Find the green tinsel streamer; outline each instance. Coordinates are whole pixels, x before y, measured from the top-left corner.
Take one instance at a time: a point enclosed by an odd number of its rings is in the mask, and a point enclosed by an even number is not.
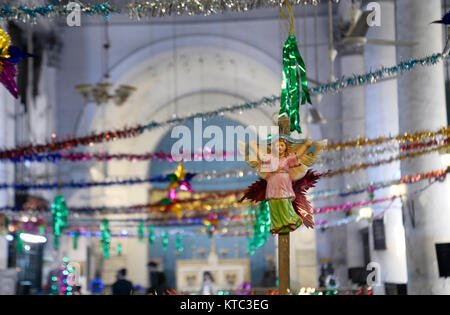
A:
[[[24,249],[24,242],[20,237],[22,233],[23,233],[22,228],[16,236],[16,252],[20,254],[21,253],[23,253]]]
[[[268,203],[265,201],[260,203],[258,210],[255,217],[255,211],[252,207],[251,212],[251,218],[255,218],[252,222],[253,228],[253,237],[250,237],[249,227],[247,224],[248,246],[250,255],[253,255],[255,250],[263,246],[267,239],[270,234],[270,213]]]
[[[56,16],[65,16],[74,11],[68,10],[68,4],[55,3],[57,2],[52,0],[53,4],[37,5],[22,5],[18,6],[4,5],[0,6],[0,18],[7,20],[14,20],[31,23],[36,22],[38,18],[52,18]],[[95,15],[99,15],[103,16],[105,20],[109,19],[111,13],[121,13],[121,9],[116,6],[111,5],[108,1],[97,4],[85,4],[78,1],[77,2],[80,6],[81,12],[92,16]]]
[[[103,251],[103,257],[105,258],[109,258],[109,252],[111,237],[111,235],[109,227],[109,222],[106,218],[104,219],[103,219],[100,225],[101,235],[101,243]]]
[[[78,242],[79,232],[74,232],[73,239],[73,248],[75,251],[78,247]]]
[[[167,231],[164,231],[162,234],[162,244],[163,250],[167,250],[169,239],[168,240],[168,235]]]
[[[290,131],[298,130],[296,132],[301,133],[299,109],[300,93],[301,90],[301,104],[303,105],[307,102],[311,104],[310,94],[308,89],[306,77],[306,66],[300,54],[297,41],[295,35],[290,35],[286,41],[283,48],[283,64],[281,102],[279,116],[288,116],[290,119]],[[300,79],[301,81],[301,89],[300,86]]]
[[[144,238],[144,224],[143,220],[141,220],[139,225],[138,228],[138,236],[140,241],[142,242]]]
[[[119,243],[116,248],[116,251],[119,257],[120,256],[122,255],[122,245],[123,244]]]
[[[59,238],[62,233],[63,229],[67,228],[67,220],[69,211],[65,203],[64,197],[58,194],[55,198],[51,206],[52,211],[53,223],[54,246],[55,249],[58,249],[59,245]]]
[[[178,234],[176,240],[176,248],[178,252],[183,252],[184,249],[182,245],[182,235],[180,234]]]
[[[149,225],[148,228],[148,232],[149,234],[148,239],[149,245],[152,245],[154,243],[155,237],[154,233],[154,229],[152,225]]]
[[[255,249],[254,244],[251,238],[248,238],[247,242],[249,254],[251,256],[253,256],[255,252]]]
[[[249,219],[246,223],[247,244],[249,255],[253,256],[254,254],[254,247],[253,242],[251,237],[250,228],[250,222],[252,219],[253,215],[251,215]],[[246,211],[245,214],[246,217],[248,215],[248,211]],[[248,210],[253,211],[252,207]]]

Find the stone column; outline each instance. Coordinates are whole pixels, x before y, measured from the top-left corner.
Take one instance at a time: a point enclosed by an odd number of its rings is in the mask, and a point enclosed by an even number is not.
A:
[[[386,250],[374,250],[373,231],[369,231],[371,247],[371,261],[380,263],[381,283],[387,283],[405,284],[407,282],[405,242],[405,237],[402,216],[402,203],[398,198],[389,208],[383,217],[385,229],[386,245]],[[366,135],[371,138],[383,135],[395,135],[399,133],[397,79],[366,86]],[[395,5],[393,0],[380,1],[381,9],[381,26],[369,28],[367,39],[374,39],[395,40]],[[365,59],[366,69],[374,69],[384,66],[390,66],[396,64],[396,46],[378,46],[366,45],[365,50]],[[394,162],[380,167],[367,169],[369,182],[387,181],[400,177],[400,162]],[[390,190],[376,190],[375,195],[376,199],[389,196]],[[375,214],[382,212],[387,207],[386,203],[372,206]],[[385,294],[384,285],[374,287],[375,294]],[[388,154],[377,156],[381,159],[397,154],[399,152],[389,152]]]
[[[365,119],[365,91],[364,87],[355,87],[343,91],[341,95],[343,139],[354,138],[360,136],[365,136],[366,132]],[[359,267],[365,267],[362,236],[360,232],[362,228],[366,227],[368,224],[362,221],[351,223],[347,225],[347,264],[348,268]],[[351,50],[340,58],[341,75],[349,75],[363,73],[365,72],[363,53],[356,48]],[[349,186],[367,182],[367,175],[366,171],[362,171],[344,176],[344,184]],[[347,197],[345,202],[355,202],[361,199],[361,196]]]
[[[316,243],[315,230],[301,228],[291,233],[290,234],[290,281],[291,285],[290,287],[291,291],[300,289],[304,287],[312,287],[317,288],[318,282],[316,251]]]
[[[334,251],[335,257],[339,257],[341,261],[332,261],[335,273],[339,277],[340,287],[350,287],[352,284],[348,278],[348,269],[354,267],[364,267],[364,259],[362,238],[360,232],[367,224],[363,222],[359,223],[354,223],[330,229],[335,231],[327,233],[332,237],[329,244],[334,248],[339,248],[339,251]],[[341,111],[339,119],[341,119],[339,138],[343,139],[365,135],[365,91],[363,87],[357,87],[344,90],[340,95],[340,109]],[[363,51],[360,47],[346,46],[338,45],[338,65],[339,73],[338,77],[346,75],[350,75],[361,73],[365,71]],[[340,42],[345,35],[351,23],[352,17],[351,9],[360,7],[359,1],[354,3],[350,0],[342,0],[337,8],[337,15],[338,19],[335,19],[335,32],[334,37],[336,43]],[[357,184],[368,181],[365,171],[331,179],[335,184],[334,188]],[[360,196],[355,197],[339,198],[333,201],[333,204],[340,204],[346,202],[352,202],[360,199]],[[346,214],[342,212],[339,212],[327,215],[330,220],[345,218]],[[341,164],[334,164],[332,168],[337,167]]]
[[[57,69],[59,62],[59,57],[61,49],[61,45],[57,37],[53,32],[41,33],[37,35],[44,40],[45,46],[37,48],[42,57],[37,85],[37,94],[33,99],[29,107],[30,135],[31,142],[36,143],[45,143],[56,131],[56,97]],[[50,182],[55,181],[56,166],[51,163],[33,163],[29,170],[32,177]],[[55,192],[47,191],[37,191],[32,193],[40,196],[51,202]]]
[[[449,227],[450,217],[450,186],[448,178],[444,183],[436,184],[422,193],[408,198],[404,208],[404,214],[406,237],[406,247],[408,271],[408,294],[450,294],[450,281],[439,278],[437,258],[435,248],[435,243],[450,243],[450,231]],[[430,67],[420,67],[412,73],[403,75],[398,79],[399,90],[399,120],[400,132],[428,129],[433,130],[447,124],[446,113],[446,102],[443,63]],[[441,1],[399,0],[396,3],[397,21],[397,39],[403,41],[416,41],[417,45],[410,47],[400,47],[398,51],[399,57],[405,60],[414,57],[418,57],[443,51],[443,26],[428,23],[443,16]],[[435,153],[418,158],[406,160],[401,165],[402,176],[444,168],[439,155]],[[414,191],[427,183],[412,185],[407,186],[409,191]]]

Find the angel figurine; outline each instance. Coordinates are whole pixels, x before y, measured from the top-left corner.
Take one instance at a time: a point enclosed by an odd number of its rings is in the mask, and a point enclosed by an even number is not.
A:
[[[254,202],[268,201],[271,221],[271,234],[284,234],[294,231],[303,224],[309,228],[314,228],[314,220],[311,206],[305,195],[307,190],[315,185],[320,175],[308,169],[320,155],[327,144],[327,140],[315,141],[308,139],[295,139],[290,136],[289,117],[283,116],[278,119],[280,131],[279,136],[268,140],[267,150],[263,150],[253,141],[249,143],[240,142],[239,147],[248,164],[257,170],[261,179],[248,187],[240,201],[247,199]],[[257,159],[250,160],[251,154]],[[272,146],[274,152],[270,152]]]

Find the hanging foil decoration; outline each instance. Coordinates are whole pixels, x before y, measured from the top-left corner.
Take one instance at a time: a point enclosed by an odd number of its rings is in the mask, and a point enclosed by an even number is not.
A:
[[[26,4],[19,1],[14,1],[20,4],[16,6],[11,4],[1,4],[0,9],[0,19],[5,20],[14,20],[26,23],[35,24],[38,20],[38,18],[47,18],[52,19],[58,16],[66,18],[69,13],[74,11],[73,4],[77,4],[81,13],[91,16],[103,16],[105,20],[109,19],[111,13],[121,13],[121,9],[117,6],[113,5],[106,1],[97,4],[85,4],[80,1],[65,3],[67,4],[60,3],[63,1],[45,1],[49,3],[42,3],[42,5],[34,4],[30,1]]]
[[[250,256],[253,256],[255,251],[253,243],[251,236],[250,228],[251,222],[253,215],[253,208],[250,208],[250,216],[248,211],[247,211],[243,214],[248,218],[246,221],[246,226],[247,244],[248,252]]]
[[[21,51],[18,47],[12,46],[9,35],[0,28],[0,83],[4,85],[7,90],[17,99],[18,97],[18,91],[15,80],[15,77],[17,74],[16,64],[22,60],[27,57],[33,56]]]
[[[289,21],[290,27],[290,34],[283,47],[283,67],[281,93],[281,104],[279,113],[279,117],[286,116],[290,118],[290,130],[301,133],[299,108],[300,96],[302,105],[307,102],[311,104],[310,94],[308,88],[306,76],[306,66],[299,52],[297,40],[294,34],[293,13],[290,5],[286,0],[282,4],[286,4],[289,10],[289,17],[280,9],[283,16]]]
[[[253,241],[256,249],[262,247],[265,243],[267,239],[270,234],[270,214],[269,207],[267,202],[261,202],[258,210],[256,213],[256,219],[253,228],[254,232],[253,237]]]
[[[176,248],[177,252],[182,253],[184,249],[182,245],[182,235],[180,234],[178,234],[176,240]]]
[[[203,16],[215,14],[225,14],[229,12],[240,12],[243,14],[251,10],[267,8],[275,8],[279,6],[281,1],[279,0],[244,0],[212,0],[180,0],[172,1],[150,0],[136,0],[128,2],[128,13],[131,18],[139,20],[144,18],[161,17],[165,17],[173,15],[179,16],[182,15],[201,15]],[[291,0],[294,5],[305,5],[307,4],[315,6],[321,1],[318,0]]]
[[[23,239],[22,241],[21,234],[23,233],[22,229],[20,229],[16,236],[16,253],[20,253],[19,254],[23,253],[24,249],[24,244],[25,246]]]
[[[187,173],[182,163],[183,162],[179,162],[177,168],[174,173],[167,175],[170,183],[167,189],[167,197],[161,200],[160,204],[165,206],[164,212],[172,211],[178,218],[182,218],[182,206],[178,202],[177,190],[185,191],[194,192],[190,184],[190,180],[196,175],[191,173]]]
[[[104,219],[103,219],[100,225],[101,235],[101,244],[103,252],[103,257],[105,258],[109,258],[109,251],[111,239],[111,235],[109,227],[109,222],[106,218]]]
[[[210,212],[209,216],[208,214],[208,219],[204,220],[203,219],[203,224],[206,226],[208,237],[211,239],[216,231],[219,221],[217,214]]]
[[[55,196],[55,198],[51,206],[52,211],[53,223],[54,248],[58,250],[59,244],[59,238],[62,233],[63,229],[67,228],[67,220],[69,212],[68,208],[66,207],[65,198],[61,195]]]
[[[163,250],[167,250],[169,239],[168,240],[168,235],[167,231],[163,231],[162,236],[162,244]]]
[[[141,243],[144,239],[144,224],[143,220],[141,220],[138,227],[138,236],[140,242],[141,240]]]
[[[247,241],[249,255],[252,256],[254,255],[255,251],[254,245],[250,237]]]
[[[45,235],[46,233],[46,228],[45,230],[46,224],[46,223],[47,222],[43,221],[39,223],[39,234],[41,235]]]
[[[117,255],[120,256],[122,255],[122,245],[123,244],[119,243],[116,248]]]
[[[148,239],[149,245],[153,245],[154,241],[155,241],[154,228],[152,225],[149,225],[148,228]]]
[[[253,228],[253,236],[251,236],[249,225],[247,225],[248,245],[250,255],[254,254],[255,250],[263,246],[267,239],[270,234],[270,213],[268,203],[265,201],[260,203],[258,210],[256,212],[254,208],[250,208]]]
[[[73,238],[73,248],[75,251],[78,247],[78,243],[79,233],[77,230],[75,233],[74,231]]]

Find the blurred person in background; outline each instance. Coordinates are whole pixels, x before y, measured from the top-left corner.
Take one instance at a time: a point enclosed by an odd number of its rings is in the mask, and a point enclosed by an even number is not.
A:
[[[131,282],[127,280],[126,279],[127,270],[125,269],[120,269],[118,272],[117,276],[117,280],[113,285],[112,290],[112,294],[115,295],[132,295],[133,293],[133,286]]]
[[[213,295],[215,294],[214,285],[214,279],[212,275],[209,271],[205,271],[203,275],[203,280],[201,292],[202,295]]]

